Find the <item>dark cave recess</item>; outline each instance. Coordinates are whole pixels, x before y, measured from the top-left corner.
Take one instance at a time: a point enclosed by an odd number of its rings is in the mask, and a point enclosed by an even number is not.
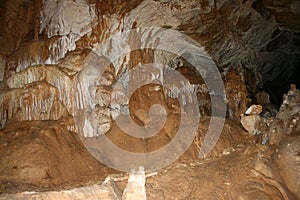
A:
[[[290,87],[290,84],[295,84],[299,89],[300,83],[300,33],[296,32],[284,31],[277,29],[273,32],[272,39],[262,50],[263,60],[261,70],[263,85],[263,89],[267,91],[270,95],[270,102],[279,106],[282,102],[283,94],[287,93]]]

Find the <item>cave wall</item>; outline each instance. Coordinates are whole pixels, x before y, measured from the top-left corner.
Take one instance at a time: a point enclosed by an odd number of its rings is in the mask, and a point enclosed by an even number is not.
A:
[[[134,0],[127,2],[118,0],[106,1],[95,1],[73,0],[60,1],[50,0],[46,1],[32,0],[13,1],[3,0],[0,4],[0,21],[1,25],[0,36],[0,71],[1,91],[0,98],[2,127],[8,119],[18,115],[18,119],[26,120],[31,119],[54,119],[74,113],[72,103],[74,95],[72,87],[77,74],[85,67],[83,62],[92,50],[107,55],[111,58],[118,58],[119,65],[107,71],[113,81],[117,79],[128,69],[140,62],[156,62],[166,64],[177,60],[178,56],[157,50],[153,52],[146,52],[140,51],[125,53],[123,44],[129,41],[129,49],[133,49],[138,39],[150,33],[129,32],[129,30],[139,27],[159,27],[172,30],[178,30],[197,41],[203,48],[203,59],[195,60],[203,68],[205,76],[210,77],[212,65],[217,65],[224,79],[229,70],[241,68],[249,95],[253,97],[257,89],[264,89],[269,92],[274,103],[280,104],[282,94],[287,91],[291,82],[299,83],[297,76],[299,69],[299,11],[299,3],[295,1],[240,0],[228,1],[196,0],[192,1],[143,0]],[[35,103],[40,96],[29,98],[33,106],[29,107],[24,106],[28,96],[33,95],[29,87],[36,87],[41,91],[48,91],[49,87],[57,91],[48,93],[54,96],[40,105]],[[112,44],[110,39],[120,33],[124,33],[117,44]],[[169,38],[161,35],[159,37],[173,43]],[[145,48],[154,47],[150,41]],[[182,38],[178,38],[176,42],[181,42]],[[198,59],[191,54],[192,59]],[[22,113],[20,117],[17,113]]]

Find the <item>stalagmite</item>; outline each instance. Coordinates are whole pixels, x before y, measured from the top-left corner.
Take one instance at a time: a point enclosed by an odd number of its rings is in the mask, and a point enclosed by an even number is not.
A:
[[[82,136],[87,137],[92,137],[94,136],[93,132],[94,134],[94,130],[89,120],[89,119],[86,118],[84,122],[83,133],[85,134]]]
[[[145,167],[141,166],[137,169],[139,170],[132,170],[132,171],[129,175],[128,182],[122,196],[122,200],[134,200],[132,199],[139,200],[145,200],[147,199],[146,195],[145,182],[146,180],[144,168]]]

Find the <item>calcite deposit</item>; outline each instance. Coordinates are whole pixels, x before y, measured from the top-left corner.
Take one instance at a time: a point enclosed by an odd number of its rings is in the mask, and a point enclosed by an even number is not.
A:
[[[228,72],[227,73],[225,83],[226,98],[227,110],[227,114],[228,118],[229,118],[236,121],[240,121],[240,116],[245,113],[251,101],[252,100],[248,97],[249,95],[248,90],[247,90],[243,73],[238,71],[239,70],[232,70]]]
[[[291,199],[299,197],[299,177],[295,171],[299,169],[298,142],[300,113],[299,74],[300,31],[299,0],[226,0],[222,1],[202,0],[132,0],[128,1],[116,0],[1,0],[0,8],[0,192],[17,192],[27,190],[52,190],[69,189],[76,186],[99,183],[110,173],[119,173],[104,166],[91,156],[98,154],[112,163],[120,162],[116,156],[103,155],[98,151],[109,143],[102,145],[104,139],[126,152],[143,153],[156,152],[176,138],[179,129],[183,134],[183,144],[192,137],[191,144],[179,159],[169,169],[159,169],[158,177],[151,178],[147,185],[146,177],[147,167],[129,175],[129,183],[140,189],[141,199],[148,197],[155,199],[198,199],[201,194],[203,198],[226,199]],[[122,196],[115,185],[104,185],[94,187],[104,192],[95,197],[118,199]],[[41,198],[52,198],[56,195],[82,193],[86,197],[94,198],[83,193],[93,190],[93,186],[52,193],[41,194]],[[131,191],[119,182],[120,189],[125,191],[122,199],[130,199]],[[178,152],[174,151],[154,162],[164,161]],[[26,194],[24,198],[39,198],[39,194]],[[212,162],[213,170],[208,169]],[[152,159],[145,160],[151,164]]]
[[[45,82],[36,82],[31,84],[27,84],[26,86],[5,92],[0,95],[1,109],[2,111],[1,116],[2,128],[4,127],[6,122],[10,120],[16,120],[16,122],[26,121],[43,120],[57,120],[63,117],[68,117],[68,112],[61,102],[58,97],[58,90],[54,87]],[[43,93],[39,92],[43,89]]]
[[[262,132],[259,132],[258,128],[263,119],[262,118],[259,114],[262,112],[262,106],[258,105],[252,105],[246,110],[245,114],[242,114],[241,117],[241,123],[246,130],[251,134],[259,134]]]
[[[284,95],[283,99],[284,99],[283,103],[280,108],[279,111],[274,120],[271,121],[269,125],[269,133],[268,131],[270,145],[271,144],[279,144],[282,139],[287,136],[290,135],[297,133],[300,129],[299,123],[300,117],[300,94],[299,89],[297,89],[295,85],[291,85],[291,89],[289,90],[287,94]]]
[[[145,181],[146,181],[145,172],[143,166],[140,166],[138,170],[134,171],[132,171],[129,175],[128,182],[124,191],[122,198],[122,200],[129,200],[133,199],[140,200],[146,200],[147,198],[146,199]]]
[[[36,78],[30,79],[31,70],[28,71],[29,77],[26,81],[18,85],[14,80],[26,76],[23,71],[32,65],[56,64],[67,76],[63,73],[57,72],[57,81],[47,77],[43,79],[58,89],[60,100],[69,113],[73,113],[71,106],[74,95],[70,89],[73,84],[69,81],[84,64],[84,56],[75,62],[69,59],[74,57],[77,52],[86,52],[93,49],[99,54],[106,55],[114,65],[114,70],[110,76],[119,79],[128,67],[140,63],[151,62],[164,64],[177,62],[178,56],[184,55],[197,63],[196,69],[201,75],[211,79],[213,60],[226,75],[227,69],[241,65],[245,65],[252,70],[256,84],[261,84],[260,73],[265,71],[257,70],[253,66],[261,63],[259,57],[260,44],[266,44],[272,40],[272,34],[276,29],[276,18],[272,17],[268,10],[274,11],[271,2],[265,2],[268,7],[264,7],[264,3],[254,1],[238,2],[231,5],[226,3],[200,2],[163,2],[146,0],[142,1],[132,1],[128,3],[103,3],[95,1],[88,2],[84,1],[71,1],[57,2],[53,1],[15,2],[5,2],[1,9],[8,8],[3,15],[3,23],[8,24],[3,31],[2,41],[10,41],[3,48],[9,44],[13,44],[15,50],[7,48],[2,51],[0,70],[2,78],[6,77],[9,87],[23,87],[23,85],[44,78]],[[160,27],[165,29],[180,30],[202,44],[210,55],[212,59],[203,51],[201,56],[192,56],[193,48],[190,47],[189,52],[181,51],[176,45],[185,45],[185,39],[176,39],[176,35],[171,38],[169,34],[176,33],[169,30],[167,37],[153,29],[151,35],[158,35],[151,41],[150,32],[146,28],[143,33],[136,30],[130,31],[133,27]],[[241,100],[229,100],[227,104],[230,118],[239,121],[239,117],[249,105],[249,102],[245,88],[228,93],[229,99],[236,95],[240,96]],[[207,96],[206,85],[200,85],[198,96],[201,100],[200,111],[202,115],[210,114],[211,102]],[[160,50],[161,46],[170,50],[168,45],[174,42],[177,55]],[[135,48],[153,48],[152,52],[148,50],[141,54],[128,52]],[[221,94],[213,94],[212,99],[224,100]],[[18,17],[12,14],[12,10],[20,16],[27,16],[20,22]],[[160,45],[154,42],[155,38],[160,38],[160,41],[167,41]],[[118,111],[112,109],[113,119]],[[138,44],[139,38],[143,38],[143,43]],[[239,101],[246,102],[237,106]],[[27,28],[17,31],[22,28],[21,24]],[[242,90],[246,95],[239,95]],[[236,10],[236,12],[230,12],[226,10]],[[198,28],[197,24],[205,24]],[[26,23],[20,23],[26,18]],[[19,34],[9,34],[14,31]],[[294,9],[297,4],[292,3]],[[36,15],[39,11],[42,15]],[[246,41],[247,45],[240,41]],[[183,67],[188,65],[185,62]]]

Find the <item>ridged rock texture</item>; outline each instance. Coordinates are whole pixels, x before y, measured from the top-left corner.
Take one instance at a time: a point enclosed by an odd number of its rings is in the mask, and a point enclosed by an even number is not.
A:
[[[213,62],[217,65],[225,80],[228,69],[242,68],[243,80],[247,85],[249,96],[254,96],[257,88],[266,86],[274,103],[280,103],[283,92],[287,90],[291,81],[297,81],[295,73],[298,69],[299,57],[299,36],[295,31],[299,30],[297,23],[299,19],[299,3],[295,1],[284,2],[255,0],[226,2],[206,1],[154,1],[150,0],[125,2],[117,1],[86,1],[82,0],[74,1],[69,0],[61,2],[36,0],[32,1],[2,1],[0,8],[2,12],[0,20],[3,25],[0,36],[0,80],[3,80],[2,88],[23,88],[25,84],[44,81],[57,88],[58,92],[55,101],[59,101],[65,107],[69,114],[73,114],[72,103],[74,95],[72,90],[74,77],[83,66],[82,62],[90,50],[105,54],[114,59],[118,58],[120,64],[115,66],[110,72],[112,79],[119,79],[124,72],[139,63],[153,62],[166,64],[174,63],[178,57],[158,50],[150,51],[138,50],[126,55],[120,48],[123,43],[129,42],[129,48],[134,50],[134,43],[130,42],[132,36],[136,40],[141,37],[150,37],[145,33],[131,33],[127,35],[128,30],[138,27],[158,27],[177,30],[193,38],[202,45],[211,57],[210,61],[198,61],[208,64],[204,68],[208,77],[210,73],[209,62]],[[1,112],[2,125],[9,118],[16,114],[16,111],[11,112],[12,107],[6,106]],[[198,93],[206,103],[200,109],[203,115],[209,114],[210,103],[205,94]],[[117,44],[112,44],[110,39],[121,31],[125,33]],[[238,121],[239,113],[234,114],[230,112],[244,112],[247,106],[243,105],[242,111],[229,111],[229,116]],[[249,99],[244,99],[242,104],[249,104]],[[156,47],[146,44],[145,48]],[[25,112],[38,112],[38,108],[34,110]],[[24,112],[24,115],[38,115],[36,114],[29,114]],[[119,112],[112,109],[113,114]],[[6,92],[1,92],[4,97]],[[281,85],[277,87],[279,80]],[[163,39],[163,35],[158,37]]]
[[[266,104],[284,105],[280,108],[279,115],[270,127],[278,126],[286,115],[285,110],[291,111],[294,118],[288,118],[294,126],[284,128],[289,130],[288,134],[298,129],[299,107],[290,102],[290,96],[299,96],[299,92],[294,86],[283,99],[283,94],[287,93],[292,83],[299,88],[300,56],[300,3],[296,0],[193,0],[189,1],[177,0],[109,0],[105,1],[97,0],[1,0],[0,5],[0,128],[0,136],[9,135],[8,139],[2,138],[6,145],[20,135],[26,139],[42,138],[42,143],[49,136],[60,131],[65,134],[55,136],[55,140],[60,140],[68,147],[67,137],[74,145],[81,145],[77,137],[68,135],[82,129],[84,137],[92,138],[105,134],[118,144],[119,135],[108,131],[116,129],[113,125],[116,118],[121,114],[131,114],[134,121],[140,125],[146,125],[152,122],[146,110],[155,102],[164,106],[168,114],[175,116],[162,131],[171,135],[162,139],[168,141],[174,136],[174,130],[178,127],[177,118],[180,113],[203,116],[212,115],[211,105],[213,101],[218,103],[213,118],[222,114],[222,106],[226,104],[228,118],[237,122],[250,105],[260,101],[258,93],[263,90],[267,93]],[[12,169],[5,169],[14,176],[14,170],[20,170],[20,174],[26,178],[28,173],[47,179],[58,177],[64,165],[56,171],[49,169],[40,169],[32,162],[33,172],[26,168],[28,163],[21,163],[25,169],[19,169],[6,157],[2,157],[3,163],[7,161]],[[161,66],[167,65],[184,76],[187,81],[161,88],[160,83],[173,83],[167,76],[169,71]],[[128,92],[132,86],[128,81],[128,76],[136,76],[151,84],[140,88],[128,99]],[[217,81],[216,72],[221,74],[225,87],[225,91],[210,91],[204,80]],[[37,126],[39,130],[30,130],[31,136],[17,130],[15,134],[9,129],[13,124],[20,124],[25,128]],[[150,76],[143,76],[135,72],[144,67],[151,63],[161,64],[150,69]],[[51,156],[75,163],[85,162],[78,158],[74,162],[58,152],[52,152]],[[25,142],[25,151],[15,151],[11,156],[23,155],[31,146]],[[149,139],[148,149],[157,149],[157,144]],[[220,139],[221,147],[218,151],[224,151],[227,142]],[[54,124],[53,129],[42,127],[49,121]],[[169,52],[159,47],[175,48],[177,52]],[[191,154],[199,156],[198,148],[194,146]],[[93,169],[98,166],[92,158],[88,156]],[[198,100],[199,113],[194,113],[194,106]],[[184,46],[191,43],[190,38],[197,42],[197,45]],[[124,143],[125,148],[131,149],[133,145]],[[71,154],[71,147],[62,150]],[[299,186],[296,190],[290,189],[299,196]],[[203,139],[200,135],[196,142],[200,143]],[[138,151],[145,152],[144,145]],[[274,144],[279,144],[282,135]],[[86,169],[81,165],[83,175]],[[196,63],[193,67],[189,61]],[[52,141],[53,148],[58,149]],[[80,146],[79,150],[86,152]],[[184,105],[181,109],[179,103]],[[75,175],[70,172],[73,179]]]

